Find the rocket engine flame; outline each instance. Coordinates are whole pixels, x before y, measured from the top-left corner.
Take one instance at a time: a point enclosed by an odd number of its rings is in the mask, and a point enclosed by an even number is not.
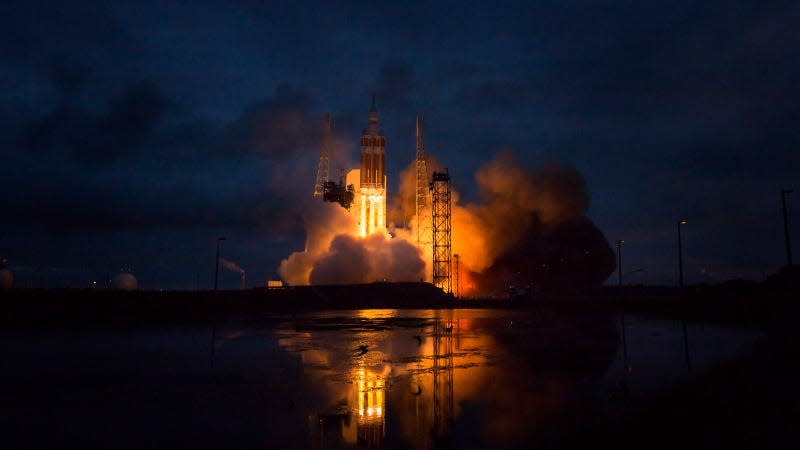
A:
[[[278,271],[280,276],[290,285],[367,283],[377,281],[418,281],[423,278],[425,265],[418,249],[408,233],[398,230],[393,237],[387,233],[385,229],[379,229],[367,236],[361,236],[359,227],[352,215],[336,203],[322,202],[313,202],[308,204],[303,217],[307,235],[306,249],[301,252],[295,252],[281,262]]]
[[[476,180],[480,196],[480,202],[461,204],[457,191],[452,191],[452,251],[460,255],[462,267],[462,295],[506,295],[509,284],[528,283],[544,289],[569,287],[580,288],[598,286],[614,271],[614,257],[608,241],[584,214],[589,206],[589,196],[584,177],[574,168],[552,163],[539,168],[520,167],[509,152],[503,152],[477,171]],[[278,272],[288,284],[335,284],[362,283],[382,280],[401,281],[430,280],[430,255],[422,256],[414,238],[414,216],[415,177],[413,163],[400,177],[399,190],[388,213],[389,221],[407,224],[406,228],[391,229],[391,238],[382,230],[362,238],[356,219],[336,203],[315,202],[308,204],[304,217],[307,234],[306,251],[294,253],[282,261]],[[438,170],[436,162],[432,161],[432,170]]]

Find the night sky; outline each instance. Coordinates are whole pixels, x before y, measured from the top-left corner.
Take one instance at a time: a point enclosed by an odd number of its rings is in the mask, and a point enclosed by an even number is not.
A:
[[[220,254],[247,270],[251,285],[276,278],[280,260],[303,247],[305,237],[300,214],[313,189],[324,112],[331,112],[336,146],[330,172],[357,166],[359,135],[366,124],[372,93],[376,96],[380,125],[386,132],[390,198],[397,187],[397,176],[414,158],[414,115],[423,115],[427,150],[449,169],[464,200],[475,199],[475,169],[506,148],[525,166],[539,167],[552,160],[576,168],[585,178],[592,198],[588,216],[614,246],[623,238],[623,265],[628,283],[677,283],[677,221],[683,217],[684,264],[687,283],[718,282],[734,278],[761,280],[785,263],[780,189],[794,187],[788,201],[795,251],[800,234],[800,2],[731,1],[576,1],[438,2],[433,6],[410,7],[404,2],[288,2],[222,1],[162,2],[5,2],[0,5],[0,254],[14,272],[18,287],[81,287],[126,268],[135,273],[142,289],[212,288],[216,237],[226,236]],[[226,270],[221,286],[237,288],[240,275]]]

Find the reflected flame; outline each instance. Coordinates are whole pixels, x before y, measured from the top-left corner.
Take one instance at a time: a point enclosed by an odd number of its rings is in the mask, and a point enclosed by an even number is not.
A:
[[[388,403],[392,404],[392,422],[401,428],[401,434],[418,448],[429,447],[430,439],[450,435],[454,418],[460,414],[460,404],[464,399],[480,395],[492,378],[484,350],[494,346],[493,338],[475,331],[481,327],[468,317],[455,317],[451,311],[446,319],[425,312],[414,316],[421,321],[420,327],[364,332],[359,324],[353,334],[341,336],[342,331],[295,332],[294,326],[287,329],[280,342],[284,347],[302,351],[305,370],[325,393],[316,412],[325,415],[328,424],[333,420],[340,421],[341,433],[337,437],[350,444],[364,445],[368,448],[379,448],[386,434]],[[354,312],[353,317],[365,319],[382,329],[381,321],[398,319],[397,310],[363,310]],[[352,353],[352,342],[368,344],[369,352],[362,355]],[[329,407],[337,404],[345,407],[333,415]],[[386,380],[394,379],[395,388],[390,390]],[[346,405],[341,405],[338,399],[346,399]],[[336,344],[344,336],[344,345]],[[345,377],[330,377],[338,373]],[[323,433],[321,427],[314,433]]]
[[[374,419],[382,418],[385,405],[384,402],[384,389],[385,391],[384,381],[376,374],[363,368],[357,370],[358,390],[357,394],[358,404],[357,412],[359,417],[359,422],[368,422]]]

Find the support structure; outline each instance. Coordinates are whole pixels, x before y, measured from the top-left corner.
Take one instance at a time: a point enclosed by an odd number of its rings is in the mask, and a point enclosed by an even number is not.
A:
[[[461,271],[460,258],[458,254],[453,254],[453,284],[454,296],[456,299],[460,299],[461,293]]]
[[[431,256],[432,248],[432,232],[431,201],[429,185],[429,180],[421,121],[418,115],[416,122],[416,221],[417,243],[423,254],[424,261]]]
[[[442,172],[433,172],[430,188],[432,201],[432,223],[433,245],[432,249],[433,263],[433,284],[447,293],[452,293],[452,267],[451,244],[451,203],[450,176],[447,168]]]
[[[323,136],[315,184],[313,197],[322,199],[325,191],[325,186],[329,179],[330,138],[331,127],[330,124],[330,113],[326,113],[324,121]]]

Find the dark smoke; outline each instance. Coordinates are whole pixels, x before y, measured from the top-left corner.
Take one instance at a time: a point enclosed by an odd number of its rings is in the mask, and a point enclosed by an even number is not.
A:
[[[461,255],[465,268],[469,271],[477,289],[476,294],[491,295],[502,295],[510,285],[529,285],[541,290],[585,289],[598,286],[610,275],[614,268],[614,255],[606,239],[585,215],[590,203],[588,190],[583,176],[574,168],[554,163],[547,164],[540,168],[523,167],[506,151],[479,169],[476,178],[482,202],[453,207],[453,251]]]
[[[492,266],[483,272],[474,276],[481,292],[504,296],[511,284],[518,287],[529,285],[537,292],[563,292],[584,291],[601,285],[615,269],[615,256],[607,240],[600,230],[586,216],[578,216],[554,226],[542,225],[535,216],[530,218],[533,223],[527,230],[521,240],[498,257]]]

